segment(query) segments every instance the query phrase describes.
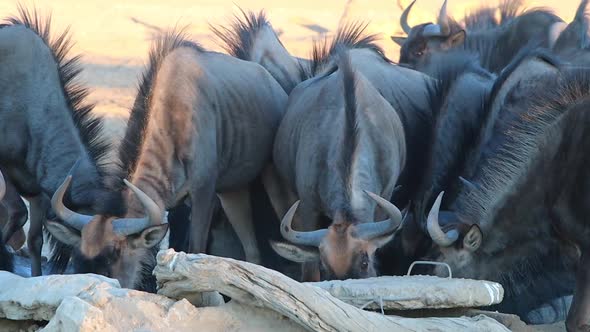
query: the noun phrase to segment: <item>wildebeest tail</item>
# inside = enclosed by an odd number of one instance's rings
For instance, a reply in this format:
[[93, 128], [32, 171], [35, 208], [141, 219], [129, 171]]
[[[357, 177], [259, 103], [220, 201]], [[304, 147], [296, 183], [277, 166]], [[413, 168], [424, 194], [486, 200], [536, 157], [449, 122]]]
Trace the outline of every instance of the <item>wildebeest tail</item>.
[[[341, 162], [343, 167], [343, 185], [347, 188], [346, 193], [351, 194], [351, 182], [354, 170], [355, 154], [359, 143], [360, 137], [358, 122], [357, 97], [356, 91], [357, 85], [357, 75], [352, 67], [350, 57], [347, 51], [342, 51], [339, 55], [337, 65], [340, 72], [340, 76], [342, 80], [344, 104], [345, 125], [343, 127], [341, 158]], [[350, 200], [350, 196], [342, 199]]]

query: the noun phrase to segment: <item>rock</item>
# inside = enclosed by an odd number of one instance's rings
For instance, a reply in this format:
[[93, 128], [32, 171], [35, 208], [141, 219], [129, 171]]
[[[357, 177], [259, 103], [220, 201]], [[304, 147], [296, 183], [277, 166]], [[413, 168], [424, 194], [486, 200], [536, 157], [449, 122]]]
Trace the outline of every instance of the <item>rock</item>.
[[27, 320], [28, 321], [22, 321], [3, 319], [0, 318], [0, 332], [31, 332], [38, 331], [41, 327], [39, 322]]
[[101, 311], [84, 301], [76, 297], [68, 297], [62, 301], [61, 305], [58, 308], [54, 317], [42, 331], [81, 331], [94, 332], [92, 331], [116, 332], [116, 329], [106, 321]]
[[86, 275], [60, 275], [46, 276], [31, 278], [24, 278], [11, 273], [0, 271], [0, 314], [0, 318], [6, 318], [14, 320], [28, 320], [47, 321], [51, 319], [64, 298], [75, 296], [93, 289], [101, 289], [106, 288], [119, 287], [118, 281], [101, 276], [88, 274]]
[[489, 311], [474, 309], [469, 309], [463, 314], [469, 316], [485, 315], [489, 317], [494, 319], [508, 328], [511, 332], [534, 332], [535, 330], [525, 324], [518, 315], [500, 313], [495, 311]]
[[372, 309], [377, 309], [381, 307], [381, 300], [384, 309], [403, 310], [454, 308], [461, 307], [480, 307], [496, 304], [502, 301], [504, 292], [502, 286], [495, 282], [466, 279], [448, 278], [441, 278], [433, 276], [402, 276], [392, 277], [388, 276], [366, 279], [326, 281], [306, 284], [326, 290], [333, 296], [345, 302], [358, 307], [365, 306]]
[[270, 311], [242, 306], [238, 304], [229, 304], [218, 307], [196, 308], [186, 300], [175, 301], [162, 296], [132, 290], [112, 288], [97, 288], [77, 297], [69, 297], [63, 300], [54, 317], [42, 331], [46, 332], [73, 331], [96, 332], [137, 331], [150, 331], [154, 332], [163, 331], [256, 331], [267, 332], [276, 331], [304, 331], [287, 319]]

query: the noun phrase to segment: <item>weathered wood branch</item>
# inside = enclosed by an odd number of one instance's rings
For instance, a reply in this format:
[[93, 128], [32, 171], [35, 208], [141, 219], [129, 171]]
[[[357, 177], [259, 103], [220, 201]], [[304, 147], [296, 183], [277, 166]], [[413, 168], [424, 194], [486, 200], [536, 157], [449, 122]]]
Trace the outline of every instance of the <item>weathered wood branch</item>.
[[425, 318], [417, 319], [387, 316], [358, 309], [335, 298], [322, 289], [297, 282], [275, 271], [249, 263], [201, 254], [193, 254], [177, 253], [170, 249], [158, 254], [158, 264], [154, 272], [158, 280], [159, 294], [175, 298], [182, 297], [182, 291], [196, 292], [218, 291], [240, 302], [269, 308], [287, 317], [311, 331], [484, 331], [509, 331], [503, 325], [486, 316], [451, 318]]

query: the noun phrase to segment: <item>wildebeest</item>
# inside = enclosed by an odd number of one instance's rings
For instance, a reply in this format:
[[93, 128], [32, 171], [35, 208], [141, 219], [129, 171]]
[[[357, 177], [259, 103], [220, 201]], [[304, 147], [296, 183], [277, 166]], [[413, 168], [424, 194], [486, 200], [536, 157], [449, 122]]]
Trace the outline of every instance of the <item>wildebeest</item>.
[[188, 196], [191, 203], [190, 252], [201, 252], [205, 251], [215, 194], [219, 195], [224, 209], [241, 240], [248, 260], [254, 262], [259, 260], [258, 251], [253, 233], [247, 186], [270, 160], [273, 138], [284, 111], [287, 97], [281, 87], [263, 67], [222, 54], [206, 51], [197, 44], [186, 39], [181, 32], [170, 32], [158, 39], [150, 51], [150, 60], [143, 77], [120, 151], [121, 172], [115, 175], [115, 189], [123, 177], [128, 189], [106, 201], [111, 214], [107, 215], [88, 216], [72, 212], [61, 203], [61, 191], [51, 200], [57, 213], [66, 223], [50, 223], [52, 233], [62, 241], [75, 246], [74, 266], [78, 272], [97, 272], [116, 278], [126, 287], [141, 287], [145, 278], [151, 277], [155, 254], [153, 250], [165, 234], [168, 226], [162, 223], [163, 211], [180, 203]]
[[380, 93], [390, 104], [398, 114], [403, 124], [406, 144], [406, 164], [398, 182], [400, 189], [395, 191], [394, 199], [396, 204], [400, 206], [405, 206], [419, 182], [419, 175], [422, 171], [430, 142], [430, 129], [435, 116], [434, 111], [429, 102], [429, 90], [434, 81], [431, 77], [420, 72], [400, 66], [394, 65], [384, 54], [381, 48], [375, 44], [377, 36], [365, 34], [366, 24], [358, 23], [349, 23], [340, 27], [331, 42], [317, 43], [312, 50], [312, 59], [306, 72], [312, 75], [320, 75], [333, 64], [333, 55], [343, 48], [349, 49], [349, 54], [353, 68], [361, 73]]
[[[440, 191], [445, 191], [445, 198], [441, 203], [442, 210], [440, 220], [443, 227], [454, 219], [449, 212], [460, 192], [478, 186], [470, 181], [481, 159], [493, 154], [496, 142], [493, 132], [511, 115], [504, 109], [516, 98], [521, 98], [519, 91], [525, 94], [537, 88], [539, 78], [552, 73], [556, 73], [561, 62], [549, 54], [533, 49], [518, 56], [497, 78], [479, 67], [476, 58], [461, 51], [450, 52], [439, 58], [438, 70], [434, 70], [435, 77], [440, 78], [433, 92], [433, 107], [441, 107], [433, 127], [432, 142], [425, 170], [422, 176], [423, 182], [413, 198], [413, 219], [409, 220], [401, 233], [394, 242], [381, 259], [392, 262], [393, 271], [384, 271], [390, 273], [399, 274], [405, 272], [412, 261], [423, 257], [430, 244], [426, 231], [426, 213]], [[547, 280], [558, 280], [553, 277], [561, 273], [559, 266], [551, 267], [547, 264], [547, 271], [552, 277], [536, 279], [531, 278], [511, 286], [499, 308], [504, 312], [519, 314], [524, 319], [529, 311], [562, 294], [566, 294], [572, 284], [571, 280], [562, 279], [559, 287], [547, 288]], [[399, 252], [403, 252], [406, 256], [400, 257]]]
[[477, 163], [470, 181], [474, 186], [462, 189], [446, 214], [447, 223], [442, 227], [438, 224], [442, 193], [437, 198], [428, 216], [427, 230], [436, 246], [430, 251], [430, 257], [450, 264], [456, 276], [500, 281], [506, 289], [507, 297], [518, 296], [523, 290], [529, 291], [537, 285], [545, 286], [535, 294], [540, 297], [563, 291], [562, 280], [554, 278], [554, 272], [577, 270], [576, 285], [573, 304], [568, 316], [567, 326], [570, 331], [588, 330], [590, 313], [588, 258], [590, 228], [584, 218], [588, 210], [587, 205], [589, 179], [585, 171], [588, 157], [584, 152], [590, 143], [588, 110], [590, 93], [590, 73], [588, 69], [578, 68], [574, 70], [563, 69], [536, 78], [534, 84], [519, 86], [510, 91], [486, 147], [487, 151]]
[[90, 117], [92, 107], [83, 101], [88, 91], [74, 81], [80, 71], [78, 57], [68, 58], [71, 43], [67, 31], [56, 37], [50, 35], [50, 17], [43, 19], [35, 12], [31, 13], [19, 6], [19, 17], [10, 17], [0, 30], [0, 84], [2, 93], [0, 98], [0, 165], [6, 176], [22, 196], [29, 200], [31, 211], [31, 225], [27, 240], [32, 260], [32, 275], [41, 275], [42, 225], [49, 207], [49, 199], [77, 159], [80, 163], [71, 189], [65, 197], [70, 206], [90, 211], [97, 197], [103, 193], [101, 179], [102, 169], [96, 162], [108, 148], [97, 136], [101, 126], [101, 121]]
[[[299, 85], [291, 92], [288, 110], [277, 134], [274, 151], [274, 160], [279, 173], [288, 183], [299, 199], [286, 214], [281, 223], [281, 233], [290, 243], [275, 244], [275, 248], [287, 258], [301, 262], [321, 262], [322, 278], [331, 279], [364, 278], [376, 275], [375, 251], [390, 240], [402, 221], [401, 212], [387, 200], [391, 195], [405, 162], [405, 138], [401, 120], [393, 108], [360, 72], [353, 69], [349, 55], [343, 51], [333, 69], [320, 76]], [[318, 279], [318, 275], [305, 275], [303, 279]], [[325, 219], [331, 221], [327, 229], [319, 229], [326, 226]], [[296, 213], [298, 223], [292, 226]], [[383, 221], [373, 222], [385, 217], [389, 218]]]
[[[482, 66], [493, 72], [500, 72], [524, 48], [533, 46], [548, 48], [552, 47], [561, 32], [565, 27], [565, 23], [558, 17], [546, 9], [534, 9], [518, 13], [521, 1], [506, 1], [500, 4], [499, 8], [501, 20], [496, 26], [490, 26], [488, 18], [491, 12], [486, 8], [466, 17], [465, 21], [469, 23], [467, 31], [460, 25], [449, 17], [447, 11], [447, 1], [445, 0], [441, 8], [437, 24], [426, 23], [410, 27], [407, 21], [409, 13], [415, 2], [414, 0], [404, 11], [400, 19], [400, 24], [408, 37], [392, 37], [393, 40], [401, 46], [399, 62], [420, 70], [433, 56], [450, 49], [461, 48], [479, 53]], [[482, 22], [483, 28], [476, 26], [478, 21]], [[476, 18], [483, 15], [484, 19]]]
[[[0, 270], [9, 271], [13, 271], [13, 260], [12, 255], [7, 249], [4, 242], [2, 229], [0, 229]], [[6, 191], [6, 187], [4, 179], [2, 174], [0, 171], [0, 225], [3, 221], [5, 223], [9, 216], [6, 207], [2, 201], [5, 195]]]
[[419, 258], [430, 242], [421, 229], [424, 205], [429, 203], [432, 190], [437, 193], [443, 190], [451, 192], [462, 185], [459, 178], [470, 153], [475, 147], [480, 129], [487, 115], [485, 106], [496, 77], [481, 67], [478, 62], [477, 56], [468, 52], [458, 50], [440, 55], [426, 72], [437, 80], [430, 86], [428, 99], [434, 114], [432, 125], [424, 137], [431, 137], [427, 149], [423, 152], [426, 156], [423, 167], [410, 200], [411, 204], [410, 214], [405, 226], [395, 240], [379, 252], [379, 259], [384, 262], [382, 272], [395, 275], [404, 274], [412, 262]]

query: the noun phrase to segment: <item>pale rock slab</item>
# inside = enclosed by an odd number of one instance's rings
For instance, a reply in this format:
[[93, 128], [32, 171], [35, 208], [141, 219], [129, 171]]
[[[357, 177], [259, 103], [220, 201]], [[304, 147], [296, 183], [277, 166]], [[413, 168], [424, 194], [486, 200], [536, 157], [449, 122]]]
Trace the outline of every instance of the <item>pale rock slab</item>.
[[55, 316], [42, 331], [49, 332], [71, 331], [76, 332], [108, 332], [127, 331], [131, 332], [198, 331], [223, 331], [298, 332], [303, 331], [297, 325], [271, 311], [234, 304], [226, 304], [218, 307], [196, 308], [186, 300], [175, 301], [162, 296], [132, 290], [111, 288], [109, 289], [96, 289], [76, 297], [67, 297], [58, 309]]
[[56, 275], [31, 278], [26, 278], [4, 271], [0, 271], [0, 307], [0, 318], [7, 318], [13, 320], [25, 320], [48, 321], [53, 317], [58, 307], [65, 297], [76, 296], [94, 289], [105, 289], [115, 287], [120, 287], [118, 281], [101, 276], [89, 274], [85, 275]]
[[38, 322], [34, 321], [22, 321], [3, 319], [0, 318], [0, 332], [33, 332], [38, 331], [41, 327]]
[[371, 309], [377, 309], [381, 308], [399, 310], [462, 308], [484, 307], [502, 302], [504, 292], [503, 287], [497, 283], [488, 281], [452, 278], [441, 278], [433, 276], [387, 276], [374, 278], [339, 281], [339, 280], [309, 283], [305, 284], [326, 290], [330, 294], [346, 303], [359, 307], [364, 306]]

